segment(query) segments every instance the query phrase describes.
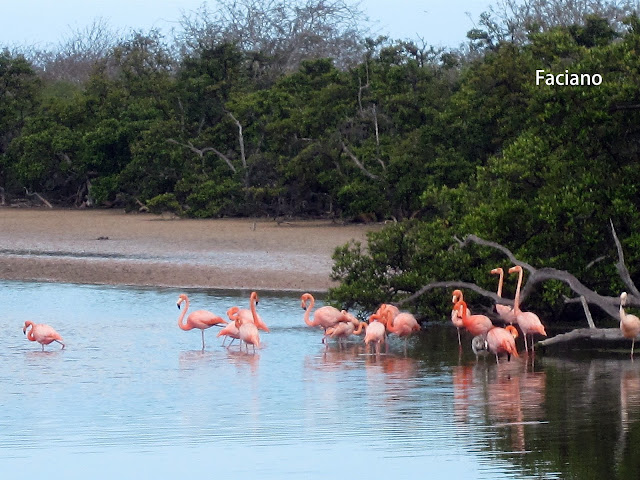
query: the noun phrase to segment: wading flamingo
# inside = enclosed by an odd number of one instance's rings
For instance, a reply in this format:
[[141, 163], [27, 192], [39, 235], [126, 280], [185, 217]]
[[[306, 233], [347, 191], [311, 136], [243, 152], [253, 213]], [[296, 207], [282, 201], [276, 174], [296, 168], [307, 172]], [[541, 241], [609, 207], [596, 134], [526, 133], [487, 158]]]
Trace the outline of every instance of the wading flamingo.
[[186, 331], [196, 328], [201, 330], [202, 338], [202, 349], [205, 350], [204, 334], [204, 330], [215, 325], [224, 325], [228, 324], [225, 320], [209, 311], [203, 310], [196, 310], [189, 314], [185, 322], [183, 323], [184, 316], [185, 316], [190, 305], [189, 300], [186, 294], [180, 294], [177, 301], [177, 306], [180, 310], [182, 303], [185, 303], [185, 307], [182, 311], [178, 319], [178, 325], [181, 329]]
[[253, 347], [253, 353], [255, 353], [256, 346], [260, 348], [260, 340], [257, 326], [256, 325], [257, 320], [256, 305], [258, 302], [258, 298], [256, 293], [255, 298], [252, 294], [251, 311], [253, 318], [253, 322], [246, 322], [242, 323], [240, 316], [236, 316], [235, 324], [238, 329], [240, 341], [240, 349], [243, 341], [245, 344], [246, 350], [248, 354], [248, 346], [250, 343]]
[[[245, 309], [239, 308], [237, 313], [240, 319], [240, 323], [250, 322], [255, 324], [258, 329], [268, 332], [270, 331], [269, 329], [257, 312], [255, 318], [253, 315], [251, 309]], [[255, 291], [250, 294], [250, 306], [258, 303], [258, 295]]]
[[[460, 329], [465, 327], [464, 326], [460, 312], [455, 308], [455, 305], [458, 301], [463, 300], [463, 292], [457, 289], [452, 292], [452, 302], [454, 305], [454, 307], [451, 312], [451, 319], [453, 324], [457, 330], [459, 344], [459, 348], [462, 348], [461, 345]], [[469, 316], [471, 313], [469, 310], [468, 312]]]
[[622, 292], [620, 296], [620, 328], [624, 337], [632, 340], [631, 357], [633, 360], [633, 356], [635, 339], [640, 333], [640, 320], [636, 315], [626, 314], [623, 307], [626, 305], [627, 297], [627, 292]]
[[535, 353], [534, 349], [533, 336], [536, 332], [546, 337], [546, 331], [539, 318], [534, 312], [524, 312], [520, 310], [520, 292], [523, 276], [523, 268], [519, 265], [509, 268], [509, 274], [517, 272], [519, 275], [517, 284], [513, 310], [516, 316], [516, 321], [523, 333], [526, 353], [528, 353], [527, 339], [527, 335], [531, 335], [531, 340], [532, 352]]
[[312, 327], [319, 326], [325, 330], [330, 327], [334, 326], [341, 321], [349, 321], [345, 316], [343, 312], [332, 306], [324, 306], [319, 308], [315, 311], [313, 320], [310, 319], [310, 315], [315, 303], [314, 297], [310, 293], [306, 293], [301, 296], [301, 306], [305, 311], [304, 320], [307, 325]]
[[466, 302], [463, 300], [459, 300], [455, 306], [455, 310], [459, 312], [462, 319], [464, 328], [468, 330], [473, 336], [484, 335], [494, 326], [491, 321], [487, 316], [478, 314], [469, 316]]
[[36, 324], [31, 321], [25, 321], [23, 332], [27, 337], [28, 340], [32, 341], [36, 341], [42, 345], [42, 351], [44, 351], [44, 346], [48, 345], [54, 341], [62, 345], [61, 349], [66, 348], [62, 338], [57, 331], [50, 326], [45, 324]]
[[366, 331], [364, 341], [367, 348], [371, 342], [375, 343], [376, 354], [380, 354], [380, 347], [382, 343], [385, 343], [386, 339], [386, 327], [384, 319], [379, 314], [375, 313], [369, 317], [369, 323], [366, 327]]
[[[501, 319], [507, 323], [512, 324], [516, 323], [517, 320], [513, 308], [507, 305], [496, 303], [495, 307], [498, 314]], [[499, 267], [494, 269], [489, 273], [499, 275], [499, 280], [497, 292], [498, 297], [502, 297], [502, 292], [504, 272], [502, 268]]]
[[404, 337], [405, 343], [405, 350], [407, 344], [408, 336], [415, 332], [420, 331], [420, 326], [412, 313], [405, 312], [401, 312], [393, 319], [391, 313], [388, 309], [384, 311], [387, 315], [386, 320], [386, 327], [387, 331], [396, 335], [401, 338]]
[[381, 304], [377, 311], [374, 313], [377, 314], [383, 315], [385, 311], [389, 312], [390, 317], [386, 317], [388, 320], [388, 318], [395, 319], [400, 313], [400, 312], [399, 308], [391, 304], [388, 304], [384, 303], [386, 304]]
[[515, 341], [518, 335], [517, 329], [514, 326], [510, 325], [505, 328], [495, 327], [489, 330], [486, 335], [486, 345], [489, 352], [493, 353], [496, 357], [496, 363], [500, 363], [498, 359], [500, 354], [506, 353], [508, 362], [510, 361], [511, 355], [518, 357]]
[[[324, 344], [328, 339], [328, 337], [337, 338], [339, 344], [341, 339], [345, 339], [352, 335], [361, 322], [352, 314], [343, 309], [341, 312], [345, 320], [338, 322], [335, 326], [326, 328], [322, 341]], [[357, 334], [355, 335], [360, 335], [361, 327]]]
[[222, 347], [226, 341], [226, 337], [230, 337], [231, 339], [229, 346], [236, 340], [234, 339], [239, 339], [239, 331], [236, 326], [235, 322], [238, 316], [237, 314], [240, 309], [236, 306], [235, 306], [227, 310], [227, 315], [231, 321], [226, 325], [218, 332], [217, 337], [224, 336]]
[[476, 360], [478, 363], [479, 355], [484, 355], [488, 354], [488, 349], [485, 335], [479, 335], [472, 338], [471, 344], [473, 353], [476, 355]]

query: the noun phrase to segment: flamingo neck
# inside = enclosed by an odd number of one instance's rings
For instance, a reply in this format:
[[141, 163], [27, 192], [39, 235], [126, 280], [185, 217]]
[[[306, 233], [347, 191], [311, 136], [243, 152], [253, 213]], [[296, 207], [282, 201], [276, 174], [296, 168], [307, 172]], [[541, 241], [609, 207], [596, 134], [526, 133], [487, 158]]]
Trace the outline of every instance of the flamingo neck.
[[256, 310], [256, 298], [253, 294], [250, 299], [250, 310], [252, 314], [253, 320], [255, 325], [258, 325], [258, 316]]
[[310, 295], [308, 298], [310, 300], [309, 303], [306, 308], [304, 318], [305, 323], [309, 326], [316, 326], [316, 322], [315, 324], [310, 318], [310, 313], [314, 306], [315, 302], [315, 301], [314, 297]]
[[190, 330], [190, 329], [185, 321], [183, 324], [183, 320], [186, 314], [189, 307], [189, 302], [188, 298], [184, 298], [185, 305], [184, 310], [182, 310], [179, 316], [178, 321], [178, 326], [183, 330]]
[[502, 296], [503, 278], [504, 274], [502, 270], [500, 270], [499, 273], [499, 282], [497, 292], [498, 297], [500, 297]]
[[29, 321], [28, 321], [24, 323], [26, 324], [25, 328], [28, 329], [26, 332], [27, 339], [31, 341], [35, 341], [35, 336], [33, 332], [34, 326], [33, 322]]
[[353, 332], [354, 335], [360, 335], [363, 329], [366, 329], [367, 325], [367, 323], [365, 322], [359, 322], [357, 327]]
[[516, 315], [519, 311], [520, 296], [520, 292], [523, 276], [523, 270], [520, 268], [518, 272], [519, 274], [514, 301], [514, 305], [513, 310]]

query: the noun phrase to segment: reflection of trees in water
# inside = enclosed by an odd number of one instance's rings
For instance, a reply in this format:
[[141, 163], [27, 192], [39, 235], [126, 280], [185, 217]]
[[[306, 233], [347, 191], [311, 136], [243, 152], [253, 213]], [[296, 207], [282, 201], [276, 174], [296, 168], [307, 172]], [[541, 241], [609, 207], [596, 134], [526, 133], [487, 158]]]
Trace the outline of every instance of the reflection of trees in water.
[[536, 451], [541, 458], [552, 463], [569, 478], [596, 478], [635, 479], [640, 478], [640, 458], [637, 454], [640, 431], [640, 364], [625, 359], [597, 358], [578, 360], [545, 357], [541, 362], [547, 375], [547, 403], [548, 427], [531, 439], [531, 449]]

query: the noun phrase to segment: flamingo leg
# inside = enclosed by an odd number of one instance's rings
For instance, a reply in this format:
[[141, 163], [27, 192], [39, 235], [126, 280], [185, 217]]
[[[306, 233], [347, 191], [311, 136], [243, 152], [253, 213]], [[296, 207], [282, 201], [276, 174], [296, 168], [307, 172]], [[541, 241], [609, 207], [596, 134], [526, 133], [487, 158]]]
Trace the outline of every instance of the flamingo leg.
[[634, 349], [635, 338], [633, 339], [632, 340], [631, 357], [631, 359], [633, 359], [633, 355]]
[[458, 337], [459, 347], [462, 348], [461, 344], [460, 329], [461, 328], [457, 327], [457, 333]]
[[203, 352], [205, 350], [204, 333], [204, 329], [201, 329], [202, 339], [202, 348]]

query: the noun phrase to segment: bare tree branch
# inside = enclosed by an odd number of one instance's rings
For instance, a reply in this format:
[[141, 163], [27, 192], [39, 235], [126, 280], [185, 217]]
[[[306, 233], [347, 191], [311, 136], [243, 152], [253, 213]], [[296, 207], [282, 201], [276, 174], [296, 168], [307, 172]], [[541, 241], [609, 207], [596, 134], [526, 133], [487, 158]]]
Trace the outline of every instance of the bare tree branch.
[[368, 177], [372, 179], [379, 179], [376, 175], [368, 171], [360, 161], [348, 148], [342, 139], [340, 142], [342, 148], [352, 160], [361, 171]]
[[[528, 280], [521, 292], [521, 300], [524, 302], [529, 294], [533, 291], [536, 285], [548, 280], [555, 280], [567, 284], [578, 297], [577, 299], [566, 299], [567, 303], [578, 301], [597, 306], [610, 316], [617, 319], [619, 312], [619, 297], [603, 296], [590, 289], [569, 272], [553, 268], [543, 268], [537, 269], [523, 261], [518, 260], [509, 249], [495, 242], [485, 240], [475, 235], [467, 235], [463, 241], [456, 239], [462, 249], [470, 243], [474, 243], [496, 249], [505, 254], [514, 265], [520, 265], [530, 273]], [[430, 290], [437, 288], [450, 288], [454, 287], [467, 288], [474, 291], [499, 303], [506, 304], [514, 304], [511, 300], [501, 297], [474, 284], [466, 282], [445, 281], [443, 282], [433, 282], [426, 285], [412, 295], [398, 302], [399, 305], [413, 301], [421, 295]], [[618, 246], [619, 260], [618, 270], [621, 276], [628, 276], [627, 286], [635, 288], [624, 263], [621, 246]], [[628, 298], [628, 304], [634, 306], [640, 306], [640, 297], [636, 288]], [[615, 242], [619, 245], [615, 232], [612, 227]], [[589, 312], [585, 308], [585, 313]]]
[[204, 162], [204, 154], [210, 151], [214, 153], [225, 162], [234, 173], [238, 172], [237, 171], [230, 159], [224, 154], [213, 147], [206, 147], [202, 149], [199, 149], [190, 142], [182, 143], [170, 138], [167, 142], [171, 143], [188, 148], [190, 150], [195, 153], [200, 157], [202, 162]]
[[621, 244], [617, 236], [612, 220], [610, 218], [610, 224], [613, 238], [617, 249], [618, 255], [618, 261], [616, 265], [617, 270], [623, 282], [628, 288], [633, 295], [640, 298], [640, 293], [632, 280], [629, 272], [624, 261], [624, 256]]

